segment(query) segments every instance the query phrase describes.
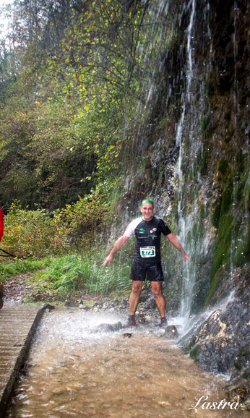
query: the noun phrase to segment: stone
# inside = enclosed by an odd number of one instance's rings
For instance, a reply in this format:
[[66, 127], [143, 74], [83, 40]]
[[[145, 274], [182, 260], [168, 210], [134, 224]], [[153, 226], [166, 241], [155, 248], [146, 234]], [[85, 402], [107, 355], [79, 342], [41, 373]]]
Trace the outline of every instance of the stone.
[[134, 335], [131, 333], [126, 332], [126, 333], [123, 334], [123, 337], [130, 338]]
[[175, 325], [168, 325], [165, 330], [165, 333], [168, 338], [173, 339], [177, 338], [179, 334]]
[[114, 324], [109, 324], [105, 323], [101, 324], [95, 328], [92, 332], [109, 332], [120, 331], [118, 330], [122, 329], [122, 324], [123, 323], [119, 322]]

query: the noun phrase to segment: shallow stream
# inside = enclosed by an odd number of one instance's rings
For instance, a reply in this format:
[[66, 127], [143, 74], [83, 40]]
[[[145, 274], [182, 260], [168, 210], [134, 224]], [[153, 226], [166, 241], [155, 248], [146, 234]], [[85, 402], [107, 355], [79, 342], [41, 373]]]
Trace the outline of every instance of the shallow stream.
[[26, 376], [22, 379], [16, 391], [16, 395], [7, 413], [7, 417], [20, 417], [51, 418], [72, 417], [152, 418], [169, 417], [173, 418], [188, 417], [250, 417], [247, 412], [235, 409], [236, 405], [224, 405], [224, 409], [220, 408], [208, 409], [208, 402], [219, 402], [227, 397], [222, 389], [226, 382], [225, 377], [213, 375], [202, 370], [187, 356], [170, 341], [166, 339], [163, 330], [149, 325], [140, 325], [134, 329], [105, 333], [95, 332], [95, 328], [101, 323], [114, 323], [125, 319], [114, 315], [66, 309], [55, 310], [45, 314], [36, 336], [28, 362], [29, 366]]

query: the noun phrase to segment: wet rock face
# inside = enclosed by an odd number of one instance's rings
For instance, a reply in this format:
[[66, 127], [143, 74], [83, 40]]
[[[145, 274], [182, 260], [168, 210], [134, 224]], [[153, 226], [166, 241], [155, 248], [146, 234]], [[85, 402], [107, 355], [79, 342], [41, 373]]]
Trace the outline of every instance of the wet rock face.
[[[227, 372], [230, 368], [234, 367], [234, 363], [240, 348], [238, 341], [239, 333], [242, 332], [242, 336], [244, 339], [245, 330], [240, 330], [242, 324], [239, 320], [239, 313], [237, 310], [238, 301], [230, 304], [229, 305], [225, 312], [217, 310], [213, 313], [201, 328], [198, 333], [190, 342], [190, 355], [197, 361], [207, 370], [222, 373]], [[232, 325], [231, 320], [232, 315], [235, 317]], [[248, 313], [248, 319], [250, 319], [249, 312]]]
[[231, 380], [227, 388], [230, 398], [235, 401], [244, 402], [250, 406], [250, 384], [249, 386], [250, 370], [250, 307], [249, 287], [250, 283], [250, 271], [249, 271], [237, 278], [237, 287], [232, 301], [228, 303], [225, 308], [215, 310], [204, 324], [200, 328], [188, 343], [187, 348], [191, 356], [206, 370], [222, 373], [231, 372]]
[[[159, 119], [159, 125], [155, 125], [148, 154], [150, 158], [152, 183], [148, 190], [157, 202], [159, 216], [169, 214], [169, 220], [174, 233], [178, 235], [183, 220], [188, 230], [192, 213], [197, 213], [185, 245], [187, 253], [193, 244], [194, 277], [191, 311], [197, 313], [205, 307], [214, 306], [235, 290], [234, 297], [225, 308], [217, 309], [190, 339], [187, 345], [191, 356], [206, 370], [232, 374], [231, 385], [228, 389], [231, 399], [238, 400], [237, 396], [247, 404], [249, 395], [249, 368], [250, 314], [249, 273], [245, 267], [250, 264], [250, 193], [249, 170], [250, 144], [250, 57], [249, 37], [250, 17], [250, 4], [248, 0], [208, 1], [196, 0], [191, 46], [193, 75], [190, 84], [190, 100], [185, 92], [187, 85], [187, 36], [192, 3], [185, 0], [181, 2], [182, 13], [178, 16], [179, 22], [176, 41], [163, 56], [163, 72], [161, 81], [166, 84], [166, 94]], [[183, 268], [170, 249], [161, 253], [168, 272], [167, 295], [172, 310], [180, 305]], [[184, 104], [185, 110], [182, 129], [181, 148], [177, 146], [176, 136]], [[175, 185], [175, 179], [180, 151], [184, 154], [180, 161], [182, 184]], [[149, 299], [143, 303], [149, 308], [154, 299]], [[174, 210], [167, 212], [170, 202]], [[237, 274], [231, 274], [232, 265]]]

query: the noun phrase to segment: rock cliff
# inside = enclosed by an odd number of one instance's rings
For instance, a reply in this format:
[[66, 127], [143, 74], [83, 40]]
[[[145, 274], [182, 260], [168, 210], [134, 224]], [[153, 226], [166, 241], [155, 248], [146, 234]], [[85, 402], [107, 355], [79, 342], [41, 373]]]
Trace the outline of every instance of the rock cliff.
[[[144, 147], [140, 147], [140, 154], [145, 160], [144, 166], [127, 174], [131, 185], [127, 197], [131, 197], [131, 208], [135, 207], [133, 200], [133, 189], [136, 195], [151, 195], [157, 203], [159, 215], [167, 218], [170, 225], [193, 260], [192, 267], [185, 265], [172, 249], [164, 246], [168, 255], [164, 260], [167, 283], [166, 293], [169, 310], [180, 311], [187, 316], [200, 313], [204, 310], [215, 310], [206, 322], [195, 333], [182, 341], [192, 356], [207, 370], [232, 373], [233, 382], [240, 381], [238, 390], [232, 384], [228, 390], [231, 397], [247, 404], [249, 398], [250, 318], [249, 297], [250, 229], [250, 187], [249, 164], [250, 130], [250, 55], [250, 4], [245, 0], [223, 2], [219, 0], [191, 0], [179, 2], [168, 2], [165, 11], [166, 26], [171, 28], [171, 39], [161, 51], [157, 68], [154, 77], [154, 92], [149, 98], [151, 122], [144, 134]], [[216, 309], [217, 304], [232, 294], [232, 300], [224, 308]]]

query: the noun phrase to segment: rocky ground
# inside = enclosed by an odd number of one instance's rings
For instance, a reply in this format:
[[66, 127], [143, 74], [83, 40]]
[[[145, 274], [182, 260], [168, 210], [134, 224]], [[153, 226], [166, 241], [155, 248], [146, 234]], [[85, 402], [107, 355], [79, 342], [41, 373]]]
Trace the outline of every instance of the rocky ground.
[[[128, 298], [117, 298], [100, 295], [72, 293], [66, 300], [57, 301], [57, 295], [52, 293], [47, 293], [44, 289], [38, 292], [37, 284], [32, 284], [32, 274], [27, 273], [18, 275], [10, 279], [5, 282], [4, 295], [3, 302], [9, 305], [14, 304], [31, 302], [46, 303], [54, 305], [62, 305], [70, 307], [74, 307], [85, 310], [92, 310], [95, 312], [112, 312], [121, 314], [124, 318], [124, 323], [126, 322], [129, 311], [129, 305]], [[148, 323], [158, 325], [160, 324], [159, 314], [150, 284], [142, 290], [139, 303], [136, 314], [136, 322], [139, 324], [146, 324]], [[178, 336], [178, 332], [175, 326], [169, 325], [164, 330], [167, 338], [175, 340]], [[103, 331], [112, 332], [121, 328], [123, 324], [119, 323], [110, 325], [105, 323], [101, 325]]]
[[13, 303], [19, 303], [23, 301], [23, 298], [28, 297], [32, 297], [33, 291], [33, 287], [29, 282], [29, 280], [31, 276], [27, 273], [25, 274], [21, 274], [14, 277], [6, 281], [4, 287], [4, 291], [3, 300], [4, 302]]
[[[37, 285], [32, 283], [32, 274], [28, 273], [24, 273], [13, 277], [5, 282], [3, 300], [4, 304], [32, 303], [36, 302], [49, 303], [74, 307], [85, 310], [92, 310], [95, 312], [101, 311], [114, 312], [118, 312], [127, 317], [129, 307], [128, 298], [117, 298], [100, 295], [72, 293], [64, 300], [58, 301], [56, 294], [46, 292], [45, 290], [38, 290]], [[142, 290], [137, 312], [137, 323], [145, 323], [148, 321], [155, 321], [159, 322], [159, 315], [151, 289], [151, 285]]]
[[210, 316], [199, 328], [195, 333], [184, 337], [180, 343], [200, 365], [205, 370], [222, 373], [230, 373], [231, 377], [226, 389], [230, 399], [243, 405], [245, 409], [250, 410], [250, 296], [249, 292], [250, 282], [250, 272], [247, 268], [245, 272], [239, 269], [235, 269], [232, 274], [228, 276], [227, 286], [219, 287], [214, 296], [214, 303], [222, 300], [222, 293], [227, 294], [231, 292], [227, 305], [219, 307], [214, 304], [214, 309]]

